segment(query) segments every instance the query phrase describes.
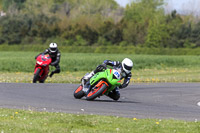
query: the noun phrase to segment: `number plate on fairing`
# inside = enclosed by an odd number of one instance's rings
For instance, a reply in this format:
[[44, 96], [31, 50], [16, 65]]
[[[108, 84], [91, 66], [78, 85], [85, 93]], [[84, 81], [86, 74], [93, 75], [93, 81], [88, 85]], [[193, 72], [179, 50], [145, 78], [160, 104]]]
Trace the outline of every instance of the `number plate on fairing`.
[[118, 79], [120, 79], [120, 72], [114, 69], [113, 70], [113, 75]]

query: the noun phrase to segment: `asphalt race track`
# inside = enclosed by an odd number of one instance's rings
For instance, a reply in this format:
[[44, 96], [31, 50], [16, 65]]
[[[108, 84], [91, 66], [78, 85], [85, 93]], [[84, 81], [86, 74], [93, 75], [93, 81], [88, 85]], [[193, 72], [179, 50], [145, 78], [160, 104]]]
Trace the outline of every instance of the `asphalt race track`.
[[200, 102], [200, 83], [168, 83], [146, 84], [138, 84], [132, 85], [120, 91], [121, 97], [119, 101], [114, 101], [109, 98], [105, 96], [98, 98], [94, 101], [86, 101], [84, 98], [79, 100], [73, 97], [73, 92], [78, 85], [76, 84], [36, 84], [14, 83], [0, 83], [0, 108], [26, 109], [30, 109], [39, 111], [62, 112], [71, 113], [90, 114], [109, 115], [123, 117], [149, 118], [166, 119], [174, 119], [195, 121], [196, 120], [200, 121], [200, 104], [198, 107], [198, 102]]

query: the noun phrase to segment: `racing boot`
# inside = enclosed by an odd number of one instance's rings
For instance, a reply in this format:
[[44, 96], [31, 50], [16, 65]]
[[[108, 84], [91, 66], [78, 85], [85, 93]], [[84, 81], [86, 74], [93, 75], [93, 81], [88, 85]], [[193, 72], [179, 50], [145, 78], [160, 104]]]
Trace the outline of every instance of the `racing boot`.
[[82, 89], [86, 96], [88, 94], [90, 89], [89, 90], [90, 86], [90, 81], [87, 81], [83, 87], [83, 89]]
[[81, 83], [83, 87], [83, 89], [82, 89], [86, 96], [89, 92], [90, 84], [89, 80], [93, 75], [94, 77], [94, 71], [93, 71], [89, 73], [86, 73], [85, 75], [81, 80], [82, 83]]
[[120, 94], [119, 89], [117, 86], [113, 91], [109, 92], [107, 96], [116, 101], [120, 98]]
[[54, 72], [51, 72], [49, 76], [51, 78], [54, 74]]

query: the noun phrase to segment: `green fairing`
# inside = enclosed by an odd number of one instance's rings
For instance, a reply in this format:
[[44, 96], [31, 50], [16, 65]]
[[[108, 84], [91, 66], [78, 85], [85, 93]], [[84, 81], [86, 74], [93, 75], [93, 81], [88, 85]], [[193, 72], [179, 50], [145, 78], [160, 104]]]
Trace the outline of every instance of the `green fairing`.
[[107, 81], [113, 86], [110, 86], [105, 94], [106, 94], [111, 91], [116, 87], [120, 85], [121, 84], [120, 79], [114, 79], [113, 76], [113, 69], [107, 69], [101, 72], [96, 73], [90, 80], [90, 84], [93, 85], [101, 79], [107, 79]]

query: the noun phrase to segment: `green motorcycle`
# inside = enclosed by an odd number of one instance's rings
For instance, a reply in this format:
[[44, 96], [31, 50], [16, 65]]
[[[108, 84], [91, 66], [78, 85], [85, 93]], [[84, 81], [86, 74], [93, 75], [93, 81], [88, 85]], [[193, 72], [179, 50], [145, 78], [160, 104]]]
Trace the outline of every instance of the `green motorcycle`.
[[117, 87], [120, 86], [121, 82], [121, 69], [106, 69], [102, 71], [97, 73], [88, 81], [89, 83], [89, 87], [87, 93], [83, 90], [85, 84], [82, 82], [80, 86], [74, 91], [74, 96], [76, 99], [80, 99], [85, 96], [86, 98], [86, 100], [94, 100], [94, 99], [103, 95], [108, 95], [109, 92], [113, 90]]

